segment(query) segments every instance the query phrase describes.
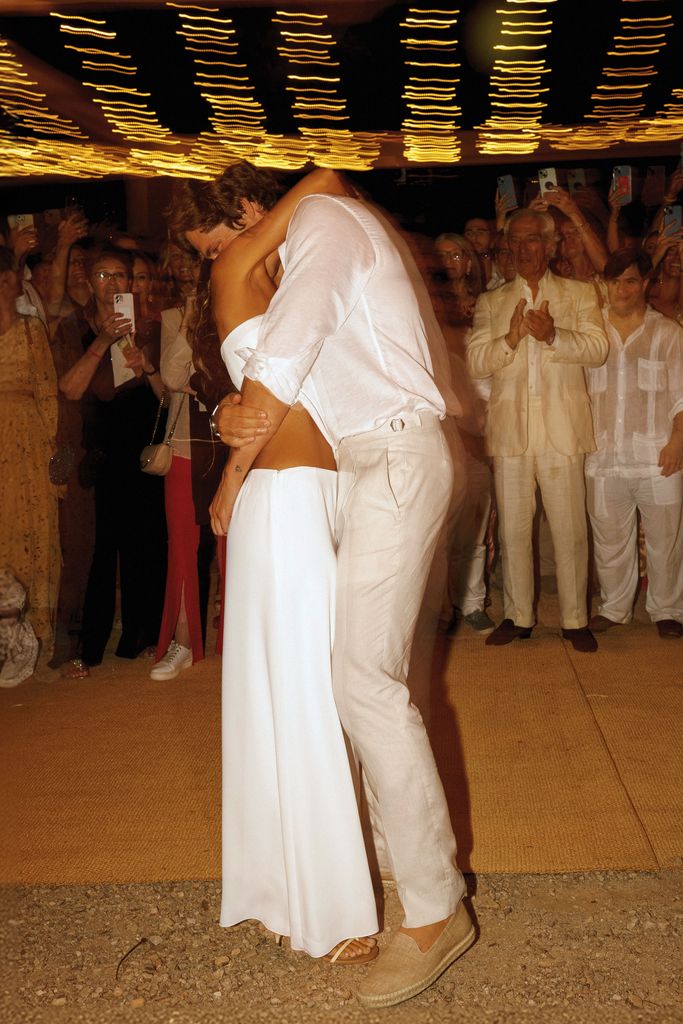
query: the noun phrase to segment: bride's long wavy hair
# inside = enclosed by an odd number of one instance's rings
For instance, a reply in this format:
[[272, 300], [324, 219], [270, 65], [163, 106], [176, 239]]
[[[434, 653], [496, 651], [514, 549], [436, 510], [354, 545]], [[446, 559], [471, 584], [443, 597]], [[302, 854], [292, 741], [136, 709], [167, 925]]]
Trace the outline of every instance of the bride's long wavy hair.
[[230, 378], [220, 353], [221, 340], [218, 336], [212, 310], [210, 277], [212, 261], [204, 260], [201, 265], [197, 288], [194, 316], [189, 327], [189, 339], [193, 355], [193, 366], [202, 379], [202, 390], [208, 395], [221, 397], [225, 392], [237, 390]]

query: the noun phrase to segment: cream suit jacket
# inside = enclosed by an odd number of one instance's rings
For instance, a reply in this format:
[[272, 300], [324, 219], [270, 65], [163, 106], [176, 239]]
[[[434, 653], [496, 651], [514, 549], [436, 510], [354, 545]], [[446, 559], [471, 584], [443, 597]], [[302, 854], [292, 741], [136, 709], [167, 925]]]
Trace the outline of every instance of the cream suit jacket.
[[551, 347], [526, 335], [514, 351], [505, 342], [515, 305], [525, 296], [526, 283], [519, 277], [495, 290], [482, 293], [477, 301], [471, 338], [467, 350], [467, 364], [472, 378], [492, 377], [492, 386], [488, 409], [486, 435], [489, 454], [495, 456], [514, 456], [523, 454], [528, 448], [528, 345], [541, 345], [542, 412], [547, 435], [554, 448], [561, 454], [572, 455], [595, 450], [591, 408], [583, 368], [600, 366], [607, 358], [609, 347], [595, 290], [593, 285], [557, 277], [548, 271], [543, 279], [543, 299], [547, 299], [557, 334]]

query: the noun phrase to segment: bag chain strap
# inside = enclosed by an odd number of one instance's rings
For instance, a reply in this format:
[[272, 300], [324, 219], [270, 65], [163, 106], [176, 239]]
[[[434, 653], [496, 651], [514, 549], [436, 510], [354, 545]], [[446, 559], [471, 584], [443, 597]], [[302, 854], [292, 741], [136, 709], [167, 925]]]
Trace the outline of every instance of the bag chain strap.
[[[156, 435], [160, 420], [161, 412], [167, 397], [171, 398], [168, 392], [164, 391], [159, 402], [154, 426], [150, 443], [152, 446], [155, 442], [154, 439]], [[187, 395], [183, 394], [181, 401], [178, 406], [178, 409], [172, 426], [165, 441], [161, 442], [170, 445], [175, 431], [182, 407], [183, 402]]]

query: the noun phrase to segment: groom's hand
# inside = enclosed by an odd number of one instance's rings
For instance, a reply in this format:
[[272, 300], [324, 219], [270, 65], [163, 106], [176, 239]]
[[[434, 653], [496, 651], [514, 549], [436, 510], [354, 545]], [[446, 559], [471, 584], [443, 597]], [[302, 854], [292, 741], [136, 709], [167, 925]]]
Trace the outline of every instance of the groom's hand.
[[267, 433], [271, 425], [267, 415], [264, 411], [248, 406], [241, 406], [241, 394], [235, 392], [225, 397], [219, 404], [212, 417], [216, 432], [224, 444], [234, 448], [240, 448], [255, 440], [257, 436]]

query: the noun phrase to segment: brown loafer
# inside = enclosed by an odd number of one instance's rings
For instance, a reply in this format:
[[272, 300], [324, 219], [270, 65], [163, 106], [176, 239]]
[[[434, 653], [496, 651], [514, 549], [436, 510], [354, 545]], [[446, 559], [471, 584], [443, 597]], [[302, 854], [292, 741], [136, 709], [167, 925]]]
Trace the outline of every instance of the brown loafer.
[[680, 638], [683, 634], [683, 624], [673, 619], [665, 619], [656, 622], [656, 627], [660, 638], [667, 639], [675, 639]]
[[500, 646], [508, 644], [517, 639], [521, 640], [530, 638], [533, 627], [524, 627], [516, 625], [511, 619], [506, 618], [489, 635], [485, 641], [485, 645], [496, 646]]
[[622, 624], [614, 621], [605, 616], [598, 614], [591, 619], [589, 626], [592, 633], [604, 633], [613, 628]]
[[412, 938], [399, 931], [380, 955], [376, 965], [372, 967], [357, 991], [357, 998], [362, 1005], [368, 1008], [377, 1008], [395, 1005], [415, 996], [433, 984], [446, 969], [474, 943], [476, 936], [475, 927], [462, 901], [456, 911], [432, 946], [424, 954]]

